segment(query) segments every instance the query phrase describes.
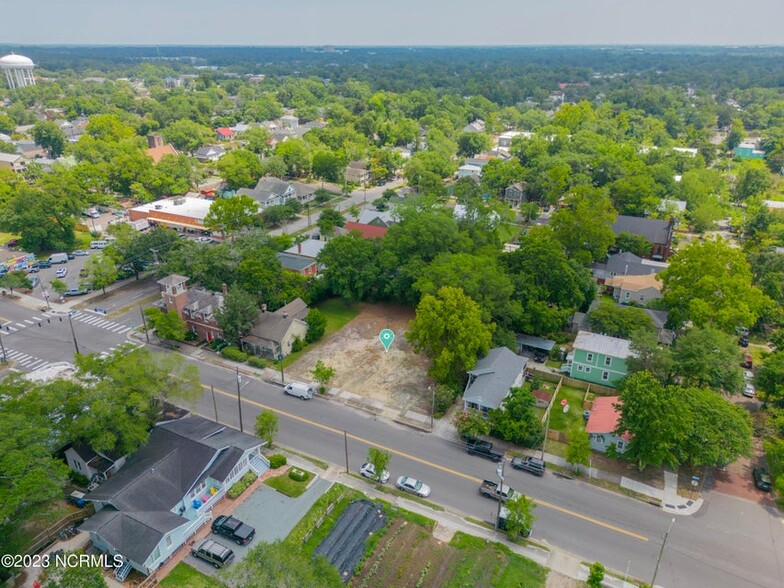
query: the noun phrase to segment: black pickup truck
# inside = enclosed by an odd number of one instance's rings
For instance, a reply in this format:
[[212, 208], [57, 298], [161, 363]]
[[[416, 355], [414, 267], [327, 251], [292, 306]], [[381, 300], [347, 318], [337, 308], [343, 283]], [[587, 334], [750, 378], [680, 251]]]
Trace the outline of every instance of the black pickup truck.
[[212, 532], [218, 534], [222, 535], [234, 541], [239, 545], [244, 545], [250, 542], [256, 534], [254, 528], [231, 516], [219, 516], [213, 522], [211, 528]]
[[476, 439], [467, 440], [466, 448], [467, 454], [480, 456], [495, 462], [501, 462], [504, 458], [504, 453], [492, 450], [493, 444], [487, 441]]

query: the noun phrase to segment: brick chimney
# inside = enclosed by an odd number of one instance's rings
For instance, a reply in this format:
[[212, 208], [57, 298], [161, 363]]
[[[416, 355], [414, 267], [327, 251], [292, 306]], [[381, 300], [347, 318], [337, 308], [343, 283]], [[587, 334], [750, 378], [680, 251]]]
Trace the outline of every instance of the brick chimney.
[[302, 254], [302, 248], [301, 243], [300, 241], [297, 245], [297, 250], [298, 254]]

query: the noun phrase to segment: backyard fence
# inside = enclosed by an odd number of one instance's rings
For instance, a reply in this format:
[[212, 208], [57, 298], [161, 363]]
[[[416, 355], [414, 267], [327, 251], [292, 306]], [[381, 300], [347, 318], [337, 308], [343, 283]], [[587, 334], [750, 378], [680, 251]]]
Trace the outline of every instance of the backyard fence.
[[318, 520], [314, 526], [305, 536], [303, 540], [303, 543], [307, 542], [315, 531], [322, 525], [327, 516], [329, 516], [336, 505], [339, 502], [344, 498], [346, 492], [342, 492], [340, 496], [333, 501], [327, 508], [322, 516]]

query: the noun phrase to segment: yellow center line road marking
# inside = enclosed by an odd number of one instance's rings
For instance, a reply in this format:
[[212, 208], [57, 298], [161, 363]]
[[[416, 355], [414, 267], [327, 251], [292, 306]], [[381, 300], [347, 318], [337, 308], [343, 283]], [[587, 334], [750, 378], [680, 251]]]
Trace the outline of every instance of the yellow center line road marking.
[[[385, 446], [350, 433], [346, 433], [347, 437], [358, 442], [381, 449], [388, 452], [437, 469], [449, 474], [463, 478], [480, 484], [482, 479], [446, 467], [398, 450]], [[622, 528], [559, 506], [545, 501], [533, 499], [536, 504], [562, 513], [644, 542], [649, 541], [647, 537]], [[301, 416], [268, 406], [243, 396], [242, 401], [255, 406], [320, 429], [342, 436], [344, 435], [344, 431], [340, 429], [319, 423]], [[223, 391], [215, 388], [215, 392], [232, 399], [236, 398], [236, 394]], [[210, 390], [210, 386], [202, 385], [205, 390]]]

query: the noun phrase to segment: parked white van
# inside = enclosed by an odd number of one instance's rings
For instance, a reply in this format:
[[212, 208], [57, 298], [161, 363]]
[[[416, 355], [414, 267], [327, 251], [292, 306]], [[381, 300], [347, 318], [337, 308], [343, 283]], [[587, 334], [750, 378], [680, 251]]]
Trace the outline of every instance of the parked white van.
[[316, 391], [312, 387], [300, 382], [293, 382], [286, 385], [284, 388], [285, 393], [299, 398], [303, 400], [308, 400], [312, 398], [315, 392]]
[[48, 261], [53, 264], [62, 264], [67, 263], [68, 259], [68, 255], [65, 253], [55, 253], [49, 256]]
[[96, 241], [91, 241], [90, 245], [90, 249], [103, 249], [108, 246], [108, 241], [104, 240], [94, 240]]

